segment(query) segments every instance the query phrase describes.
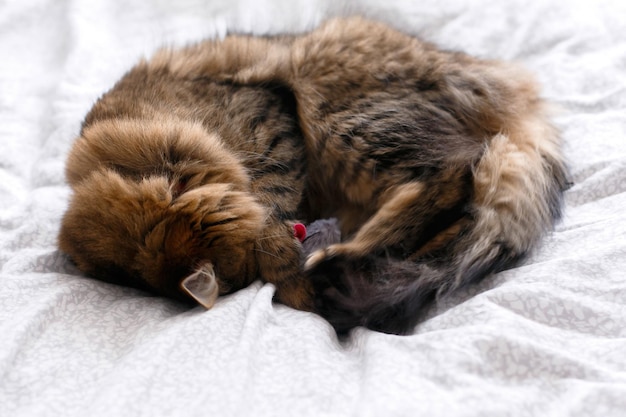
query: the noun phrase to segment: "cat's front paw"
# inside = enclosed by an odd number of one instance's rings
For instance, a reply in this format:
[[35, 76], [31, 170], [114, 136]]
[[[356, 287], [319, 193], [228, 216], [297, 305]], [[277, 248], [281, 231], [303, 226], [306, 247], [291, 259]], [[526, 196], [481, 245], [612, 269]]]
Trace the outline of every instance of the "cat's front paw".
[[267, 227], [257, 244], [256, 253], [257, 260], [262, 279], [266, 282], [274, 284], [276, 288], [276, 300], [286, 305], [300, 310], [311, 311], [313, 307], [313, 292], [311, 284], [302, 272], [302, 248], [299, 240], [303, 237], [300, 230], [297, 234], [293, 222], [278, 222]]

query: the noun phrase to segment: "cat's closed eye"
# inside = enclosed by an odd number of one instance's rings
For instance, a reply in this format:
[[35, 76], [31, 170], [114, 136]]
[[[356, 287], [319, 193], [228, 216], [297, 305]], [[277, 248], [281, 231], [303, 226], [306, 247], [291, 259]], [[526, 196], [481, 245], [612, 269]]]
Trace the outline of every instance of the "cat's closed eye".
[[173, 178], [172, 182], [171, 191], [174, 198], [179, 196], [190, 189], [190, 183], [191, 177], [185, 176]]

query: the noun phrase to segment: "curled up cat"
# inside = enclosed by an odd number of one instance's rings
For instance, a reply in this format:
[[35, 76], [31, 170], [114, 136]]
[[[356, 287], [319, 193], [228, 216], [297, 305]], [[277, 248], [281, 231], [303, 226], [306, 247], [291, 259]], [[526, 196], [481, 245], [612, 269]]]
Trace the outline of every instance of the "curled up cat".
[[[232, 35], [179, 49], [164, 49], [133, 67], [89, 112], [68, 157], [66, 173], [73, 195], [60, 230], [59, 245], [87, 275], [210, 307], [218, 295], [238, 290], [258, 278], [275, 285], [277, 300], [291, 307], [319, 313], [341, 334], [358, 325], [390, 333], [409, 333], [435, 299], [512, 265], [527, 255], [560, 217], [562, 195], [567, 183], [558, 131], [550, 124], [548, 110], [531, 75], [511, 64], [445, 51], [382, 24], [356, 17], [333, 19], [308, 34], [274, 37]], [[294, 223], [336, 217], [342, 238], [303, 257], [301, 243], [293, 236]]]

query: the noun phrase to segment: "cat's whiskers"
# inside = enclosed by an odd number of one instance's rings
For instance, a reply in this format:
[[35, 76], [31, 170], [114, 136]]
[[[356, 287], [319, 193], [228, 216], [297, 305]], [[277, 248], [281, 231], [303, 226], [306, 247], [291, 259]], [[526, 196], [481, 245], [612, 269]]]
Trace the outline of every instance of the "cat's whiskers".
[[281, 258], [277, 255], [268, 251], [257, 248], [254, 248], [253, 251], [257, 252], [262, 253], [271, 257], [278, 259], [280, 259]]
[[260, 238], [257, 239], [257, 241], [260, 241], [265, 240], [278, 238], [284, 236], [283, 234], [276, 234], [274, 235], [270, 235], [264, 236]]

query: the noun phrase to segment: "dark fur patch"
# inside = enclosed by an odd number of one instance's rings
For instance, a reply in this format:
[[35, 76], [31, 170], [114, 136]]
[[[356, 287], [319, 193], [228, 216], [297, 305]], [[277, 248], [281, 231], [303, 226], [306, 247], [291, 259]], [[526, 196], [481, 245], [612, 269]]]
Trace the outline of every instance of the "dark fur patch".
[[[68, 160], [67, 177], [76, 192], [61, 226], [60, 245], [82, 269], [129, 285], [142, 284], [161, 294], [178, 297], [177, 282], [204, 262], [211, 263], [219, 274], [220, 286], [235, 291], [258, 277], [276, 285], [277, 300], [296, 308], [319, 311], [342, 334], [356, 325], [391, 333], [408, 333], [435, 297], [513, 265], [537, 243], [543, 231], [561, 216], [563, 191], [567, 184], [557, 134], [546, 119], [535, 83], [528, 75], [508, 65], [444, 51], [384, 25], [359, 18], [333, 19], [311, 33], [285, 37], [258, 37], [234, 35], [172, 51], [162, 51], [131, 69], [89, 112]], [[337, 216], [345, 241], [310, 258], [313, 268], [305, 277], [301, 248], [293, 234], [293, 222]], [[163, 225], [146, 235], [155, 222]]]
[[316, 298], [316, 311], [329, 321], [339, 334], [345, 334], [354, 327], [361, 326], [386, 333], [403, 334], [411, 331], [423, 315], [424, 310], [430, 306], [445, 274], [440, 271], [421, 264], [384, 257], [370, 256], [359, 259], [349, 259], [339, 256], [327, 260], [315, 267], [309, 274], [314, 286]]

